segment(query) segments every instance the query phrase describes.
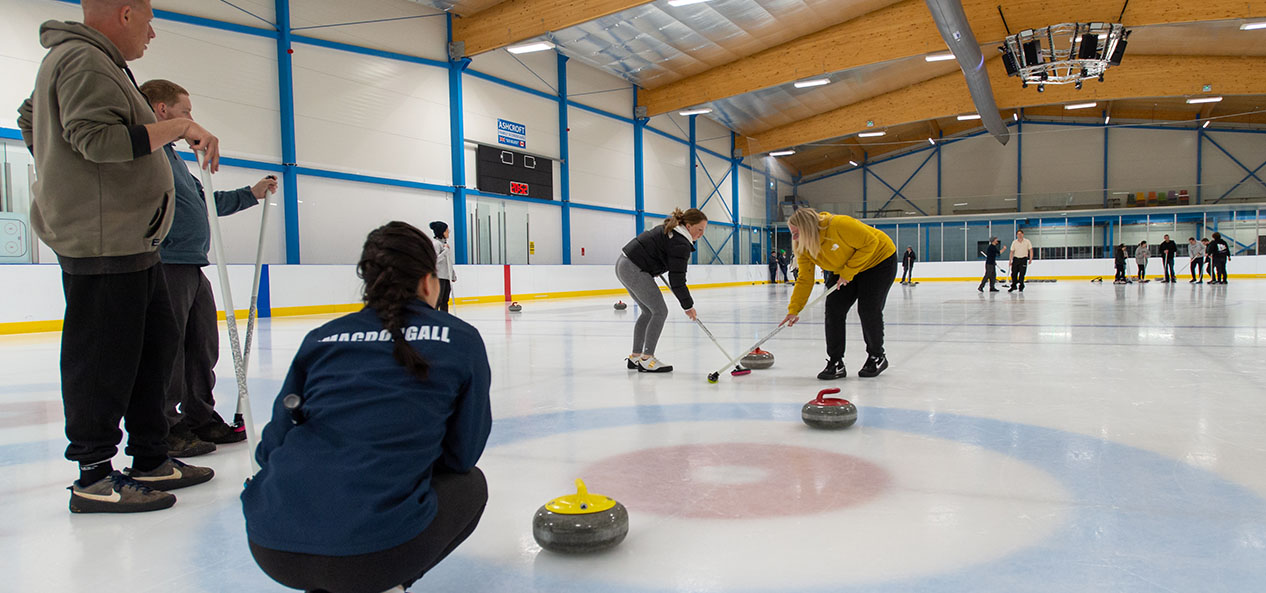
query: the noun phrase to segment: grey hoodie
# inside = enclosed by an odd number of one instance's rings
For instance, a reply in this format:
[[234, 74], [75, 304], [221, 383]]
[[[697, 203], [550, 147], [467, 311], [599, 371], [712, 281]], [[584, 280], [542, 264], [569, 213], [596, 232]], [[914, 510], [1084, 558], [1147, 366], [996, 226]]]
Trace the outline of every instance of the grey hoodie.
[[174, 191], [172, 171], [162, 151], [151, 151], [149, 137], [144, 125], [157, 122], [152, 110], [135, 85], [122, 54], [105, 35], [81, 23], [49, 21], [40, 26], [40, 41], [49, 51], [40, 66], [32, 95], [19, 109], [19, 127], [34, 155], [38, 174], [31, 210], [32, 225], [37, 235], [57, 253], [64, 271], [71, 274], [125, 273], [146, 269], [159, 261], [157, 249], [172, 225]]

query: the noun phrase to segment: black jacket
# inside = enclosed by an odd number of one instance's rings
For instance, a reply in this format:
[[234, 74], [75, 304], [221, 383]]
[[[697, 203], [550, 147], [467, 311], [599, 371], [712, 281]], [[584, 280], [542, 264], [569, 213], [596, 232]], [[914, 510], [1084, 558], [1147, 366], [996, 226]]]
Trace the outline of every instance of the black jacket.
[[1223, 239], [1219, 238], [1210, 242], [1206, 252], [1216, 259], [1227, 259], [1232, 255], [1228, 243]]
[[1174, 241], [1170, 240], [1168, 241], [1164, 241], [1160, 244], [1159, 248], [1164, 259], [1173, 259], [1176, 255], [1177, 245]]
[[913, 250], [904, 252], [902, 259], [902, 263], [903, 267], [911, 267], [917, 260], [917, 255]]
[[686, 284], [686, 273], [692, 254], [695, 250], [693, 242], [685, 236], [675, 231], [666, 235], [662, 224], [640, 234], [623, 247], [623, 253], [644, 272], [654, 276], [658, 276], [667, 272], [669, 286], [685, 311], [693, 308], [693, 301]]
[[986, 250], [986, 265], [996, 265], [996, 260], [1000, 252], [999, 246], [991, 243]]

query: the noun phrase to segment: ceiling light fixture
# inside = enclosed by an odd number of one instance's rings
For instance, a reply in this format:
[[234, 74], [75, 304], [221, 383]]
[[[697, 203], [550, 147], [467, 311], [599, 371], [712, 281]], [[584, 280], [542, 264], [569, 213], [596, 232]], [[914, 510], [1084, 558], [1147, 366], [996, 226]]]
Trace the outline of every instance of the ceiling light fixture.
[[928, 141], [931, 145], [935, 146], [935, 141], [934, 139], [929, 137], [928, 140]]
[[971, 114], [969, 115], [961, 115], [957, 116], [957, 120], [961, 121], [976, 120], [982, 119], [979, 114]]
[[1109, 124], [1110, 120], [1110, 116], [1105, 116], [1104, 125], [1105, 125]]
[[826, 85], [831, 83], [831, 80], [827, 78], [817, 78], [819, 79], [814, 79], [798, 81], [794, 83], [794, 88], [807, 88]]
[[853, 167], [859, 166], [857, 162], [852, 160], [850, 160], [849, 162]]
[[886, 131], [878, 131], [874, 132], [868, 132], [858, 133], [857, 136], [862, 138], [879, 137], [886, 135]]
[[711, 113], [713, 110], [710, 108], [703, 107], [705, 108], [697, 108], [684, 110], [679, 112], [679, 115], [683, 116], [700, 115]]
[[552, 42], [541, 40], [510, 46], [506, 48], [509, 53], [516, 54], [530, 53], [547, 50], [556, 48]]
[[1097, 106], [1097, 102], [1092, 102], [1088, 103], [1069, 104], [1064, 106], [1064, 110], [1073, 110], [1091, 108]]
[[1013, 120], [1016, 121], [1019, 119], [1018, 112], [1014, 113], [1013, 114]]
[[925, 55], [925, 62], [931, 62], [946, 61], [955, 59], [955, 57], [952, 53], [948, 52], [944, 52], [940, 53], [932, 54]]
[[969, 204], [965, 202], [964, 202], [962, 203], [955, 203], [954, 206], [965, 206]]
[[784, 150], [780, 151], [769, 152], [769, 156], [774, 157], [787, 156], [795, 154], [796, 150]]
[[668, 4], [673, 7], [677, 7], [700, 3], [707, 2], [711, 0], [669, 0]]
[[1247, 23], [1241, 24], [1239, 28], [1241, 30], [1253, 30], [1266, 29], [1266, 21], [1257, 22]]
[[1220, 95], [1215, 97], [1207, 97], [1191, 98], [1186, 100], [1186, 104], [1194, 104], [1213, 103], [1220, 102], [1224, 99]]
[[1202, 128], [1206, 128], [1210, 126], [1211, 120], [1206, 120], [1202, 126]]

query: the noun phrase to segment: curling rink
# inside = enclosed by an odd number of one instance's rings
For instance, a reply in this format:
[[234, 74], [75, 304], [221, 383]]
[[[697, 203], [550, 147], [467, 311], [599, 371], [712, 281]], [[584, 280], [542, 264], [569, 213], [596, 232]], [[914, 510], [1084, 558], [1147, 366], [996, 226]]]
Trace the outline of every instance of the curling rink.
[[[460, 305], [454, 312], [481, 330], [492, 362], [494, 429], [480, 466], [490, 480], [490, 505], [473, 537], [410, 590], [417, 592], [914, 592], [930, 593], [1095, 592], [1245, 592], [1262, 590], [1266, 571], [1266, 280], [1234, 280], [1227, 286], [1192, 285], [1031, 282], [1024, 293], [978, 293], [974, 283], [938, 282], [892, 287], [885, 313], [889, 370], [875, 379], [855, 377], [866, 356], [855, 314], [850, 312], [846, 379], [825, 383], [814, 378], [825, 362], [821, 306], [764, 346], [777, 357], [773, 368], [707, 384], [725, 358], [674, 305], [657, 354], [676, 371], [665, 375], [639, 374], [624, 367], [637, 308], [613, 311], [617, 296], [525, 302], [522, 313], [506, 313], [502, 305]], [[254, 592], [285, 591], [261, 573], [249, 556], [238, 495], [249, 470], [246, 444], [227, 445], [188, 462], [216, 468], [212, 483], [174, 492], [180, 500], [172, 510], [128, 516], [72, 515], [65, 508], [76, 467], [66, 460], [58, 377], [59, 334], [0, 336], [0, 571], [4, 591]], [[629, 507], [631, 528], [626, 541], [608, 553], [571, 557], [540, 551], [531, 534], [531, 515], [543, 502], [571, 491], [574, 477]], [[728, 350], [741, 350], [782, 320], [792, 287], [760, 285], [695, 291], [698, 314]], [[330, 316], [263, 320], [249, 383], [259, 429], [303, 335]], [[859, 406], [858, 424], [842, 432], [813, 431], [799, 421], [800, 406], [828, 386]], [[217, 397], [221, 414], [231, 418], [236, 392], [226, 338], [222, 340]]]

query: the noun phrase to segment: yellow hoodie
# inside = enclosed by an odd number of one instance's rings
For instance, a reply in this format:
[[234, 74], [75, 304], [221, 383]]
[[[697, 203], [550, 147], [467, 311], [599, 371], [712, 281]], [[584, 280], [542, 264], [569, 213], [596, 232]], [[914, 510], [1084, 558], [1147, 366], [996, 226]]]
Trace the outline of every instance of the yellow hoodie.
[[789, 314], [798, 315], [805, 306], [814, 284], [817, 267], [839, 274], [843, 281], [851, 282], [857, 274], [873, 267], [896, 253], [896, 246], [886, 233], [846, 215], [833, 215], [827, 212], [819, 212], [821, 250], [816, 260], [806, 252], [796, 257], [800, 273], [795, 285], [788, 309]]

